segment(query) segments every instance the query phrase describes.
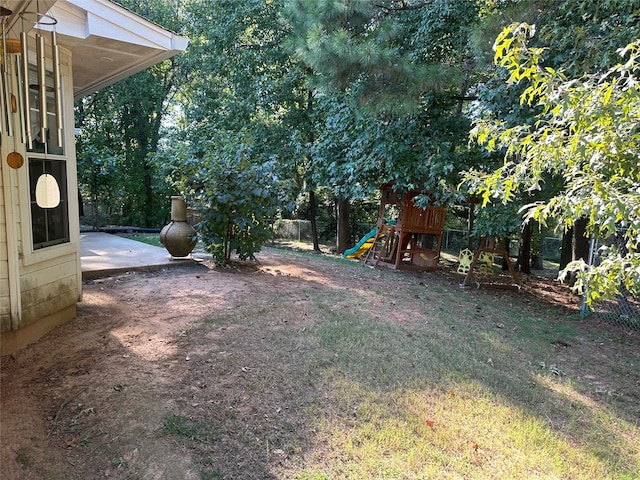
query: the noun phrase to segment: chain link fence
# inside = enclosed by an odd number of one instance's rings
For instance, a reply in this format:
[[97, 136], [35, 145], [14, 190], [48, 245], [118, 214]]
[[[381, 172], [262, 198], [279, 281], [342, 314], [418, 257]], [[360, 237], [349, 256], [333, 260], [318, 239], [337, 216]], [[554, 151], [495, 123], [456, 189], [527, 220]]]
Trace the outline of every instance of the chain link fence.
[[312, 241], [311, 227], [311, 223], [307, 220], [276, 219], [272, 227], [275, 238], [299, 241]]
[[[604, 322], [614, 324], [630, 330], [640, 331], [640, 299], [634, 296], [623, 287], [615, 299], [599, 302], [590, 308], [586, 303], [586, 297], [583, 297], [581, 313], [584, 316], [588, 315], [593, 316]], [[599, 255], [599, 251], [602, 244], [592, 239], [590, 248], [589, 265], [598, 265], [600, 260]], [[623, 235], [616, 235], [612, 241], [621, 252], [626, 252], [626, 247]]]
[[[586, 304], [584, 297], [581, 308], [581, 316], [592, 316], [604, 322], [614, 324], [630, 330], [640, 331], [640, 299], [635, 297], [624, 289], [615, 299], [599, 302], [590, 309]], [[274, 233], [277, 238], [305, 241], [311, 241], [311, 233], [310, 222], [303, 220], [278, 220], [273, 224]], [[449, 229], [443, 232], [442, 250], [457, 255], [461, 249], [467, 248], [468, 236], [466, 231]], [[541, 243], [541, 253], [545, 260], [555, 262], [559, 261], [561, 238], [545, 237]], [[598, 254], [601, 244], [594, 241], [591, 245], [591, 250], [589, 263], [596, 266], [600, 260]], [[617, 248], [625, 249], [623, 236], [619, 235], [615, 239]], [[512, 252], [517, 252], [517, 242], [512, 242]], [[370, 225], [362, 227], [366, 230]]]

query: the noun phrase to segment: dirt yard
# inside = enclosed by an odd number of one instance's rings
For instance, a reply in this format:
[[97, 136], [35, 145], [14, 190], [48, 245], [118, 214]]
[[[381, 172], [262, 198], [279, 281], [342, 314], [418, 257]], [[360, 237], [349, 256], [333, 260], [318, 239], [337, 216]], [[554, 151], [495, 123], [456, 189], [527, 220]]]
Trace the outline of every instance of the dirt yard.
[[[86, 282], [77, 318], [57, 329], [35, 344], [2, 360], [1, 395], [1, 476], [3, 480], [116, 478], [120, 479], [293, 478], [303, 462], [312, 431], [304, 431], [305, 417], [313, 415], [314, 405], [308, 398], [324, 399], [321, 387], [300, 356], [302, 332], [313, 323], [323, 322], [306, 308], [314, 291], [327, 295], [376, 290], [390, 294], [367, 297], [369, 312], [399, 323], [410, 322], [416, 308], [411, 302], [388, 300], [406, 284], [418, 285], [430, 292], [456, 291], [460, 278], [449, 272], [430, 274], [380, 273], [370, 269], [340, 265], [337, 261], [317, 261], [309, 256], [285, 254], [272, 249], [259, 255], [260, 264], [246, 264], [233, 268], [214, 268], [209, 264], [150, 273], [132, 273]], [[578, 301], [552, 282], [530, 280], [522, 292], [499, 292], [500, 302], [511, 297], [541, 310], [557, 309], [574, 311]], [[277, 350], [268, 345], [276, 332], [285, 339]], [[471, 296], [499, 295], [488, 291], [474, 290]], [[210, 423], [198, 422], [205, 416]], [[251, 310], [242, 308], [253, 303]]]

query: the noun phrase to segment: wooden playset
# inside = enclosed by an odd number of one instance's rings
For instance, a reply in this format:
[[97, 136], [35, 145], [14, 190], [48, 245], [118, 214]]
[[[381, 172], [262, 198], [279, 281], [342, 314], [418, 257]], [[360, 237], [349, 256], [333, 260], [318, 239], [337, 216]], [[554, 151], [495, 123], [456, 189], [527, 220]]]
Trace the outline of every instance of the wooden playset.
[[[393, 181], [381, 186], [381, 199], [376, 234], [364, 260], [366, 265], [383, 266], [396, 269], [428, 271], [437, 269], [442, 241], [446, 208], [432, 206], [425, 209], [416, 205], [414, 200], [421, 192], [411, 192], [400, 194], [393, 189]], [[396, 223], [387, 220], [397, 212]]]
[[[511, 262], [505, 247], [502, 237], [496, 236], [484, 236], [481, 240], [478, 248], [475, 253], [467, 249], [460, 252], [458, 273], [465, 274], [465, 278], [461, 286], [466, 287], [470, 286], [476, 270], [483, 273], [493, 274], [493, 270], [494, 258], [499, 255], [507, 266], [514, 284], [508, 285], [491, 284], [491, 286], [504, 287], [508, 288], [514, 286], [519, 289], [519, 278]], [[475, 282], [479, 288], [481, 282]]]

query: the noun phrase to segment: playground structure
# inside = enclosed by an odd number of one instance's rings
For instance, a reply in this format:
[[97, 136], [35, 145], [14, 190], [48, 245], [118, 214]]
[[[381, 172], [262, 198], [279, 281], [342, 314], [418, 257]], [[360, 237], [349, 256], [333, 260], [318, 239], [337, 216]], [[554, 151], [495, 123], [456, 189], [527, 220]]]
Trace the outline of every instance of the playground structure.
[[[432, 271], [438, 268], [443, 237], [446, 208], [433, 206], [425, 208], [415, 205], [415, 198], [422, 192], [412, 191], [401, 195], [393, 189], [393, 181], [381, 185], [381, 199], [376, 227], [365, 235], [354, 247], [344, 252], [344, 258], [364, 258], [365, 264], [403, 270]], [[507, 267], [513, 281], [512, 285], [500, 285], [493, 283], [487, 285], [501, 287], [519, 287], [519, 280], [505, 247], [503, 237], [487, 235], [482, 238], [476, 252], [466, 249], [460, 252], [458, 272], [465, 275], [462, 287], [467, 287], [474, 283], [479, 287], [481, 283], [474, 280], [475, 272], [494, 275], [494, 259], [499, 255]], [[392, 216], [397, 218], [388, 221]]]
[[[495, 256], [500, 255], [507, 266], [513, 281], [513, 285], [500, 285], [503, 287], [519, 286], [519, 278], [514, 268], [504, 245], [504, 240], [498, 236], [484, 236], [481, 240], [478, 248], [475, 253], [467, 249], [460, 252], [460, 263], [458, 269], [458, 273], [465, 274], [465, 278], [461, 286], [466, 287], [470, 286], [473, 280], [475, 271], [477, 270], [484, 273], [493, 274], [493, 265]], [[475, 282], [479, 288], [480, 282]], [[496, 283], [491, 286], [499, 286]]]
[[362, 257], [371, 247], [375, 238], [377, 231], [377, 227], [376, 227], [361, 238], [360, 240], [353, 248], [345, 250], [343, 256], [350, 259]]
[[[446, 208], [432, 206], [425, 209], [415, 204], [415, 197], [421, 193], [416, 191], [400, 194], [393, 190], [393, 181], [381, 185], [381, 200], [376, 228], [370, 232], [353, 253], [360, 251], [361, 256], [364, 249], [368, 246], [364, 262], [369, 265], [408, 270], [429, 271], [437, 269], [442, 241]], [[393, 216], [394, 212], [398, 214], [396, 220], [387, 222], [387, 218]]]

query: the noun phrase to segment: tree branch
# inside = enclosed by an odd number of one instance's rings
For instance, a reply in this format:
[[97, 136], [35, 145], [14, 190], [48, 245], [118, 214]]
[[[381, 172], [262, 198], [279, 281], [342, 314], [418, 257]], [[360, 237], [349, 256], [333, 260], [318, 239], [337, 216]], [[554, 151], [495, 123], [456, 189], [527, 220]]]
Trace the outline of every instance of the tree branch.
[[463, 96], [452, 96], [451, 98], [461, 101], [473, 101], [478, 99], [478, 97], [476, 96], [467, 96], [461, 95]]
[[402, 0], [401, 6], [387, 6], [379, 4], [374, 5], [378, 8], [385, 10], [386, 12], [399, 11], [406, 11], [417, 10], [425, 7], [428, 2], [424, 1], [412, 4], [408, 4], [405, 0]]

